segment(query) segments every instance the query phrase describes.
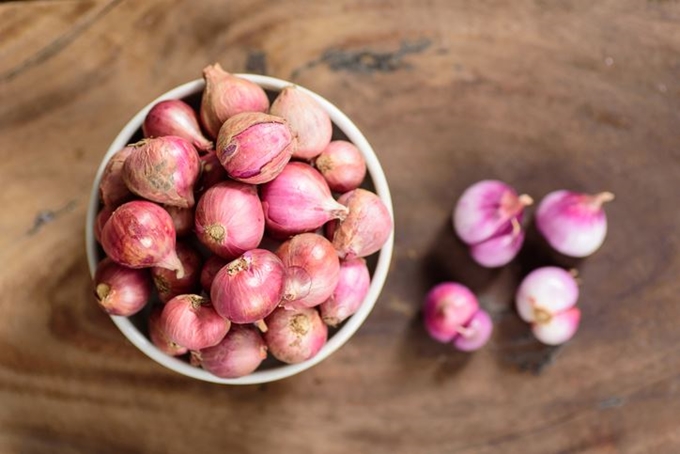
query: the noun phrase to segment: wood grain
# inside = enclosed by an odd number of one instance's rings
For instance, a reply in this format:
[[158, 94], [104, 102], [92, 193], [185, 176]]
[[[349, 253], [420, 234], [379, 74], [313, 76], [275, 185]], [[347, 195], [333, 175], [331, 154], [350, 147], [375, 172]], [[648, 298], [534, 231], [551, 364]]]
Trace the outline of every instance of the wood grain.
[[[0, 206], [0, 453], [255, 452], [333, 453], [360, 452], [425, 453], [680, 453], [680, 332], [679, 277], [680, 111], [680, 3], [671, 0], [533, 1], [456, 0], [340, 1], [42, 1], [0, 3]], [[84, 250], [84, 216], [91, 182], [101, 157], [121, 126], [152, 97], [199, 75], [203, 65], [216, 61], [234, 71], [254, 70], [300, 83], [328, 98], [354, 119], [376, 149], [390, 181], [396, 212], [396, 249], [389, 280], [372, 316], [348, 344], [322, 364], [294, 378], [260, 387], [224, 387], [191, 381], [158, 366], [130, 345], [91, 300]], [[451, 232], [449, 217], [454, 201], [465, 187], [481, 178], [501, 178], [538, 199], [552, 189], [612, 190], [618, 199], [607, 207], [611, 231], [602, 250], [578, 264], [549, 256], [533, 233], [520, 259], [500, 272], [475, 267]], [[512, 310], [511, 295], [521, 275], [543, 262], [578, 266], [582, 277], [583, 322], [576, 339], [560, 349], [539, 347]], [[427, 339], [418, 317], [418, 307], [429, 286], [443, 280], [458, 280], [471, 286], [496, 321], [491, 345], [472, 356], [456, 353]]]

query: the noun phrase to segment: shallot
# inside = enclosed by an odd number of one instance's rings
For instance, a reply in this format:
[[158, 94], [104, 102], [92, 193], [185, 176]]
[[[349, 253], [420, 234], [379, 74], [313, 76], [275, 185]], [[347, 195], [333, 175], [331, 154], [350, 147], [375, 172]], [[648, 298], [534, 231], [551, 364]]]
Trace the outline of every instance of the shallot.
[[260, 333], [256, 328], [245, 325], [233, 325], [225, 337], [217, 345], [200, 350], [192, 352], [192, 361], [214, 375], [223, 378], [238, 378], [249, 374], [255, 371], [267, 356], [267, 347]]
[[184, 271], [183, 277], [178, 278], [175, 272], [161, 267], [151, 267], [151, 274], [160, 299], [162, 302], [166, 302], [178, 295], [194, 293], [199, 288], [199, 279], [201, 271], [201, 258], [198, 252], [186, 243], [179, 241], [176, 245], [176, 252]]
[[326, 180], [331, 190], [335, 192], [344, 193], [350, 191], [359, 187], [365, 178], [366, 172], [366, 163], [364, 157], [354, 144], [341, 140], [337, 140], [331, 142], [315, 160], [314, 164]]
[[226, 265], [227, 265], [228, 261], [217, 255], [213, 254], [205, 260], [201, 271], [200, 278], [200, 283], [203, 290], [209, 294], [211, 289], [212, 283], [215, 277], [220, 270]]
[[226, 171], [220, 162], [214, 150], [212, 150], [200, 157], [201, 163], [201, 175], [195, 187], [198, 193], [202, 194], [208, 189], [217, 184], [227, 179], [228, 177]]
[[327, 342], [328, 329], [317, 312], [314, 308], [301, 308], [290, 310], [279, 308], [265, 319], [268, 329], [264, 335], [265, 341], [272, 355], [281, 361], [290, 364], [300, 363], [315, 356]]
[[337, 326], [350, 316], [354, 314], [361, 306], [369, 290], [371, 277], [365, 260], [361, 258], [355, 258], [353, 259], [341, 261], [338, 282], [331, 296], [319, 306], [320, 315], [325, 323], [331, 326]]
[[334, 219], [344, 219], [348, 213], [348, 208], [334, 200], [327, 184], [319, 172], [309, 165], [301, 162], [290, 162], [277, 178], [261, 187], [261, 197], [267, 230], [272, 235], [279, 238], [316, 230], [327, 222]]
[[579, 288], [573, 274], [559, 267], [548, 266], [536, 269], [525, 277], [518, 288], [515, 299], [516, 305], [519, 315], [523, 320], [532, 324], [532, 331], [538, 340], [549, 345], [557, 345], [568, 341], [575, 333], [578, 327], [580, 319], [580, 311], [575, 305], [579, 296]]
[[181, 237], [189, 235], [192, 231], [194, 226], [194, 208], [183, 208], [175, 206], [165, 206], [164, 208], [171, 216], [177, 237]]
[[259, 322], [273, 311], [282, 299], [285, 280], [285, 268], [280, 259], [272, 252], [261, 249], [254, 249], [247, 252], [221, 269], [214, 278], [211, 288], [211, 298], [218, 313], [223, 317], [235, 323], [243, 324]]
[[147, 270], [133, 269], [122, 266], [107, 258], [98, 264], [94, 279], [94, 291], [98, 304], [103, 310], [112, 315], [129, 316], [138, 312], [145, 306], [151, 295], [151, 281]]
[[258, 184], [270, 181], [278, 175], [289, 161], [296, 145], [296, 139], [286, 121], [279, 117], [257, 112], [244, 112], [228, 119], [220, 128], [217, 140], [216, 151], [217, 157], [229, 176], [234, 179], [245, 183]]
[[231, 325], [230, 321], [219, 316], [209, 301], [201, 296], [190, 294], [176, 296], [165, 304], [161, 314], [160, 326], [163, 331], [172, 342], [192, 350], [198, 350], [215, 345], [221, 341], [229, 330]]
[[114, 209], [121, 204], [133, 199], [134, 195], [127, 187], [123, 178], [123, 170], [124, 162], [134, 149], [132, 146], [126, 146], [111, 157], [105, 167], [101, 177], [99, 189], [101, 198], [105, 206]]
[[293, 133], [297, 136], [297, 146], [293, 153], [293, 157], [301, 159], [311, 159], [319, 155], [329, 145], [332, 134], [332, 124], [329, 116], [325, 109], [311, 96], [301, 88], [291, 85], [283, 89], [278, 95], [270, 107], [270, 114], [278, 116], [287, 120]]
[[469, 187], [460, 198], [455, 208], [453, 217], [454, 229], [463, 242], [468, 244], [472, 258], [480, 265], [491, 268], [505, 265], [515, 258], [523, 244], [525, 235], [520, 223], [522, 219], [524, 208], [534, 202], [528, 195], [518, 196], [514, 189], [505, 183], [497, 180], [483, 180]]
[[162, 307], [156, 305], [151, 311], [149, 316], [148, 323], [149, 338], [156, 347], [163, 352], [171, 356], [179, 356], [188, 352], [187, 348], [181, 346], [170, 340], [166, 333], [165, 333], [161, 324]]
[[536, 226], [539, 231], [553, 248], [562, 254], [573, 257], [585, 257], [595, 252], [603, 244], [607, 231], [607, 217], [602, 207], [604, 203], [614, 200], [614, 195], [610, 192], [603, 192], [593, 195], [563, 190], [559, 190], [550, 193], [543, 198], [536, 211]]
[[283, 263], [286, 271], [286, 277], [283, 297], [284, 301], [283, 305], [287, 308], [298, 307], [314, 307], [328, 299], [332, 294], [338, 283], [340, 270], [340, 263], [333, 245], [324, 237], [315, 233], [304, 233], [295, 236], [283, 243], [279, 248], [276, 253]]
[[132, 201], [120, 206], [114, 211], [102, 230], [101, 235], [101, 244], [108, 257], [119, 264], [132, 268], [142, 268], [154, 266], [166, 268], [177, 272], [177, 277], [181, 278], [184, 274], [184, 270], [175, 250], [176, 238], [172, 217], [161, 207], [153, 203], [145, 201]]
[[213, 148], [213, 143], [205, 137], [201, 131], [196, 113], [188, 104], [180, 100], [166, 100], [159, 102], [152, 107], [148, 113], [143, 123], [142, 128], [145, 137], [178, 136], [188, 141], [198, 150], [206, 152]]
[[262, 206], [258, 197], [255, 186], [233, 181], [225, 181], [214, 186], [207, 190], [198, 203], [195, 214], [195, 228], [198, 239], [215, 254], [227, 259], [232, 259], [242, 254], [246, 251], [257, 247], [263, 237], [265, 224]]
[[135, 148], [125, 161], [123, 168], [123, 178], [128, 188], [134, 193], [146, 199], [167, 205], [177, 206], [186, 208], [194, 205], [193, 189], [199, 175], [200, 165], [198, 154], [195, 148], [183, 138], [175, 136], [165, 136], [151, 139], [144, 139], [131, 146]]
[[206, 130], [213, 138], [217, 136], [220, 128], [226, 120], [239, 113], [246, 112], [266, 112], [269, 107], [269, 101], [265, 92], [261, 87], [254, 83], [226, 72], [218, 63], [203, 68], [203, 76], [206, 84], [200, 109], [200, 118]]
[[337, 202], [348, 207], [349, 212], [345, 219], [340, 219], [328, 224], [327, 233], [337, 251], [340, 258], [349, 259], [356, 257], [366, 257], [378, 251], [388, 240], [392, 231], [392, 218], [386, 206], [376, 194], [361, 188], [359, 188], [341, 195]]
[[423, 307], [423, 316], [425, 327], [431, 337], [436, 340], [443, 343], [451, 342], [459, 333], [459, 328], [468, 322], [479, 309], [479, 304], [474, 294], [466, 287], [460, 284], [452, 282], [445, 282], [437, 285], [428, 292]]

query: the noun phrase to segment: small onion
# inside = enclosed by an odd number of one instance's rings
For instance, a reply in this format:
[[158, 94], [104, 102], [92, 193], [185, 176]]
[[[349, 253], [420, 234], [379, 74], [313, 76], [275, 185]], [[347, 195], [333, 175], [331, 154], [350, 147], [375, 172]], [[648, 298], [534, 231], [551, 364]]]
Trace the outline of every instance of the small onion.
[[164, 208], [171, 216], [177, 237], [181, 237], [189, 235], [192, 231], [194, 226], [194, 208], [183, 208], [175, 206], [164, 206]]
[[515, 190], [510, 186], [503, 182], [495, 180], [483, 180], [467, 188], [458, 201], [453, 214], [453, 221], [455, 230], [462, 241], [469, 245], [478, 243], [487, 240], [505, 229], [511, 223], [513, 219], [520, 220], [525, 207], [533, 202], [529, 196], [525, 195], [518, 196]]
[[331, 190], [335, 192], [344, 193], [350, 191], [359, 187], [365, 178], [366, 172], [366, 163], [364, 157], [354, 144], [341, 140], [331, 142], [319, 156], [315, 159], [314, 164], [326, 180]]
[[99, 189], [101, 198], [105, 206], [114, 209], [121, 204], [133, 199], [134, 195], [128, 188], [125, 183], [123, 177], [123, 166], [125, 161], [135, 148], [131, 146], [127, 146], [113, 155], [106, 165], [101, 177]]
[[521, 318], [532, 324], [532, 331], [539, 341], [549, 345], [555, 345], [563, 343], [570, 339], [576, 332], [580, 319], [580, 310], [575, 307], [579, 296], [579, 288], [573, 274], [561, 268], [549, 266], [536, 269], [525, 277], [518, 288], [515, 299], [516, 307]]
[[203, 290], [209, 294], [211, 289], [212, 283], [215, 277], [220, 270], [226, 265], [227, 265], [228, 261], [217, 255], [212, 255], [207, 258], [202, 268], [200, 276], [200, 283]]
[[94, 279], [94, 291], [98, 304], [103, 310], [112, 315], [129, 316], [138, 312], [145, 306], [151, 295], [151, 282], [147, 270], [132, 269], [122, 266], [107, 258], [98, 264]]
[[221, 341], [230, 329], [231, 323], [218, 315], [209, 301], [197, 295], [186, 294], [188, 295], [179, 295], [167, 302], [162, 311], [160, 323], [161, 328], [172, 342], [192, 350], [198, 350], [215, 345]]
[[261, 249], [252, 249], [228, 264], [218, 272], [213, 281], [211, 288], [211, 298], [218, 313], [223, 317], [235, 323], [245, 324], [258, 322], [271, 313], [282, 299], [285, 280], [285, 268], [280, 259], [272, 252]]
[[279, 117], [257, 112], [244, 112], [228, 119], [219, 130], [216, 148], [216, 153], [220, 162], [227, 172], [228, 176], [238, 181], [253, 184], [261, 184], [272, 180], [279, 174], [290, 159], [296, 144], [296, 139], [286, 121]]
[[564, 255], [581, 258], [593, 253], [603, 244], [607, 231], [607, 217], [601, 205], [614, 199], [614, 195], [608, 191], [593, 195], [563, 190], [552, 192], [543, 198], [536, 211], [536, 225], [539, 231], [553, 248]]
[[196, 149], [185, 139], [175, 136], [166, 136], [150, 139], [145, 139], [133, 145], [135, 148], [125, 161], [123, 168], [123, 178], [128, 188], [134, 193], [146, 199], [167, 205], [177, 206], [186, 208], [194, 205], [193, 188], [199, 176], [200, 164]]
[[319, 155], [329, 144], [332, 134], [332, 124], [329, 116], [325, 109], [311, 96], [298, 87], [294, 86], [288, 86], [281, 91], [271, 105], [270, 114], [281, 117], [287, 120], [293, 133], [297, 136], [297, 146], [293, 153], [293, 157], [301, 159], [311, 159]]
[[196, 185], [196, 189], [199, 194], [203, 193], [208, 189], [221, 182], [228, 179], [228, 176], [225, 169], [221, 164], [214, 150], [211, 151], [200, 157], [201, 163], [201, 172], [200, 177]]
[[151, 274], [160, 299], [162, 302], [166, 302], [178, 295], [194, 293], [198, 289], [201, 270], [201, 258], [197, 251], [186, 243], [178, 242], [176, 245], [176, 252], [184, 271], [183, 277], [178, 278], [175, 272], [161, 267], [151, 267]]
[[162, 308], [159, 306], [155, 306], [152, 310], [149, 316], [148, 322], [149, 338], [156, 347], [163, 352], [171, 356], [179, 356], [188, 352], [188, 348], [180, 346], [169, 339], [167, 335], [163, 330], [161, 323]]
[[283, 263], [286, 271], [286, 277], [283, 298], [285, 308], [300, 307], [313, 307], [319, 305], [331, 296], [338, 283], [340, 270], [340, 263], [336, 252], [331, 243], [324, 237], [315, 233], [304, 233], [295, 236], [282, 244], [276, 253]]
[[265, 320], [269, 330], [264, 334], [265, 341], [272, 355], [284, 363], [293, 364], [307, 360], [315, 356], [327, 342], [328, 329], [317, 312], [314, 308], [302, 308], [291, 310], [278, 308], [270, 315]]
[[328, 299], [319, 306], [320, 313], [322, 318], [325, 323], [331, 326], [337, 326], [350, 316], [354, 314], [361, 306], [369, 290], [371, 277], [365, 260], [360, 257], [340, 262], [340, 267], [338, 283], [329, 299]]
[[423, 309], [423, 316], [425, 327], [431, 337], [436, 340], [443, 343], [451, 342], [459, 333], [460, 327], [468, 323], [473, 316], [479, 309], [479, 304], [474, 294], [466, 287], [460, 284], [452, 282], [446, 282], [437, 285], [430, 290], [426, 297]]
[[198, 151], [207, 152], [213, 148], [213, 143], [205, 137], [201, 131], [196, 113], [191, 106], [180, 100], [165, 100], [157, 103], [151, 108], [144, 121], [142, 127], [144, 136], [148, 138], [166, 136], [178, 136], [190, 142]]
[[346, 218], [329, 223], [326, 232], [341, 258], [350, 259], [356, 257], [366, 257], [378, 251], [388, 240], [392, 231], [392, 219], [387, 208], [377, 195], [364, 189], [359, 188], [344, 194], [338, 199], [338, 203], [344, 205], [350, 210]]
[[226, 120], [239, 113], [246, 112], [266, 112], [269, 107], [269, 100], [264, 90], [256, 84], [245, 79], [233, 75], [223, 70], [218, 63], [203, 68], [203, 75], [206, 84], [202, 99], [200, 111], [200, 118], [206, 130], [213, 138], [217, 136], [220, 128]]
[[195, 228], [198, 239], [215, 254], [227, 259], [232, 259], [251, 249], [256, 248], [262, 239], [265, 225], [262, 207], [255, 186], [232, 181], [225, 181], [214, 186], [207, 190], [198, 203], [195, 214]]
[[120, 264], [132, 268], [142, 268], [155, 266], [177, 271], [177, 277], [181, 278], [184, 273], [181, 263], [175, 251], [176, 239], [172, 218], [164, 209], [157, 205], [146, 201], [132, 201], [120, 206], [114, 211], [102, 230], [101, 235], [101, 243], [104, 250], [111, 259]]
[[347, 216], [348, 208], [337, 202], [333, 198], [327, 184], [319, 172], [309, 165], [301, 162], [290, 162], [277, 178], [261, 187], [261, 197], [265, 218], [266, 228], [271, 235], [277, 237], [287, 237], [300, 233], [314, 231], [329, 221], [335, 219], [343, 219]]
[[233, 325], [222, 341], [215, 346], [203, 349], [197, 352], [192, 352], [192, 361], [217, 377], [226, 378], [238, 378], [249, 374], [255, 371], [267, 356], [267, 347], [259, 331], [252, 326]]

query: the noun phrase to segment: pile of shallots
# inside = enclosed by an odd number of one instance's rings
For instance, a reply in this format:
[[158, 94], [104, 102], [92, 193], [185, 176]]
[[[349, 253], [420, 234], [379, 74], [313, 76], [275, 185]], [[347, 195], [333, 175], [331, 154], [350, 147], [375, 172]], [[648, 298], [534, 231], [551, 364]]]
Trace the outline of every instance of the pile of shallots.
[[144, 139], [120, 150], [109, 160], [100, 182], [102, 207], [96, 218], [95, 235], [107, 257], [99, 263], [93, 282], [98, 303], [108, 314], [126, 316], [136, 314], [151, 301], [148, 320], [149, 339], [162, 351], [173, 356], [185, 355], [190, 362], [220, 377], [231, 378], [247, 375], [256, 370], [269, 352], [282, 363], [299, 363], [315, 356], [327, 341], [328, 326], [336, 327], [359, 309], [368, 291], [371, 277], [364, 258], [377, 252], [389, 238], [393, 225], [389, 211], [377, 195], [360, 187], [367, 171], [363, 156], [352, 143], [332, 139], [332, 123], [326, 111], [304, 90], [291, 85], [282, 90], [271, 104], [265, 91], [256, 84], [228, 73], [216, 64], [203, 69], [206, 84], [199, 112], [181, 100], [161, 101], [152, 107], [143, 124]]
[[[491, 268], [505, 266], [516, 257], [524, 243], [525, 233], [522, 223], [525, 208], [534, 202], [528, 195], [518, 195], [514, 188], [499, 180], [483, 180], [467, 188], [458, 200], [453, 213], [453, 226], [460, 240], [467, 245], [472, 259], [481, 266]], [[519, 317], [529, 324], [536, 339], [546, 345], [557, 345], [567, 342], [577, 331], [582, 313], [576, 305], [579, 297], [579, 288], [575, 270], [568, 270], [555, 266], [545, 266], [533, 270], [523, 278], [515, 294], [515, 304]], [[609, 192], [590, 194], [564, 190], [549, 192], [541, 201], [535, 213], [535, 224], [538, 231], [550, 248], [567, 257], [584, 258], [595, 252], [604, 242], [607, 231], [607, 219], [602, 205], [614, 199], [614, 195]], [[454, 281], [437, 284], [427, 295], [423, 307], [423, 317], [426, 329], [432, 338], [443, 343], [452, 343], [459, 351], [470, 351], [481, 348], [490, 338], [493, 327], [492, 320], [488, 313], [479, 307], [478, 298], [466, 287]]]

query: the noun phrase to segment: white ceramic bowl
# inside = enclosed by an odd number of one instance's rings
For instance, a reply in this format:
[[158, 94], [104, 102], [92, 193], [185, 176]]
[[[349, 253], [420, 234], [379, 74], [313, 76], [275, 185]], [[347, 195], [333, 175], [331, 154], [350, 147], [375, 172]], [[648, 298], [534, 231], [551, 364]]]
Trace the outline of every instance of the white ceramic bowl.
[[[111, 316], [113, 321], [127, 338], [146, 355], [162, 365], [176, 372], [196, 379], [223, 384], [255, 384], [275, 381], [297, 374], [319, 363], [341, 347], [361, 326], [373, 308], [386, 280], [393, 249], [393, 231], [388, 240], [379, 253], [375, 267], [372, 271], [372, 279], [368, 294], [359, 311], [347, 320], [332, 336], [316, 356], [300, 364], [274, 366], [268, 369], [258, 370], [250, 375], [234, 379], [225, 379], [217, 377], [202, 369], [194, 367], [179, 359], [169, 356], [158, 350], [144, 334], [127, 317]], [[204, 88], [204, 80], [198, 79], [179, 86], [165, 93], [150, 103], [140, 111], [126, 124], [110, 146], [99, 167], [92, 189], [86, 221], [86, 241], [87, 255], [90, 273], [93, 277], [97, 264], [101, 259], [98, 247], [94, 238], [94, 222], [99, 206], [99, 184], [105, 165], [114, 154], [126, 145], [140, 128], [146, 115], [153, 105], [162, 100], [173, 99], [184, 99], [201, 93]], [[314, 97], [328, 112], [332, 121], [363, 154], [367, 164], [367, 169], [377, 193], [393, 216], [393, 210], [389, 188], [382, 168], [371, 146], [357, 127], [342, 111], [322, 97], [308, 90], [303, 89]], [[292, 83], [280, 79], [259, 75], [239, 74], [239, 76], [252, 81], [269, 91], [277, 92]]]

